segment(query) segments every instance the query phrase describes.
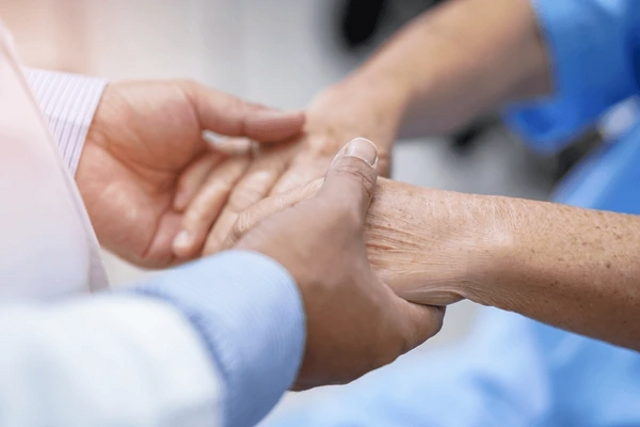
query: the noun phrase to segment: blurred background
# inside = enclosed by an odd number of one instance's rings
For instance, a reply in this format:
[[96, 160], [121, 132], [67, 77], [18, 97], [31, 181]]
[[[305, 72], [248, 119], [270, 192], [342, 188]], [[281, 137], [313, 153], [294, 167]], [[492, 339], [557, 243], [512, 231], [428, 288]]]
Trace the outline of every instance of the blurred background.
[[[341, 78], [365, 59], [372, 50], [404, 23], [439, 2], [431, 0], [22, 0], [0, 0], [0, 17], [13, 32], [24, 60], [30, 66], [96, 75], [109, 79], [162, 78], [192, 78], [251, 100], [285, 108], [303, 108], [318, 91]], [[434, 139], [400, 141], [394, 159], [394, 178], [414, 184], [458, 191], [547, 199], [556, 182], [580, 159], [600, 142], [598, 132], [589, 133], [572, 149], [552, 158], [541, 158], [531, 153], [502, 127], [497, 117], [485, 117], [457, 134]], [[443, 333], [417, 352], [453, 342], [464, 336], [473, 320], [474, 305], [463, 303], [450, 308]], [[113, 282], [119, 284], [131, 281], [143, 273], [107, 255], [108, 269]], [[287, 397], [278, 410], [286, 411], [300, 402], [331, 392], [331, 388]]]

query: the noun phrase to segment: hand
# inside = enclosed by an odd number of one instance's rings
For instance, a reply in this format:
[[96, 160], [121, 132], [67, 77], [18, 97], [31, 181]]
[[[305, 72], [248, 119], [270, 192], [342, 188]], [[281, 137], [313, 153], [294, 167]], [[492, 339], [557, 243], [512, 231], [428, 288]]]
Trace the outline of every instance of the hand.
[[[240, 213], [269, 195], [282, 193], [324, 176], [333, 158], [348, 140], [361, 136], [370, 138], [377, 142], [379, 154], [379, 169], [385, 177], [389, 174], [391, 145], [395, 134], [399, 115], [370, 109], [374, 104], [365, 101], [355, 102], [355, 98], [363, 98], [366, 91], [349, 90], [345, 87], [332, 88], [319, 96], [312, 104], [307, 113], [307, 124], [303, 135], [277, 147], [267, 148], [263, 147], [257, 157], [231, 193], [228, 201], [221, 214], [216, 210], [209, 210], [205, 207], [211, 204], [207, 197], [208, 190], [205, 185], [191, 202], [183, 226], [186, 233], [191, 238], [178, 240], [174, 246], [175, 253], [182, 258], [194, 257], [202, 253], [206, 255], [219, 251], [224, 239]], [[393, 104], [389, 100], [384, 106]]]
[[181, 228], [184, 217], [182, 210], [195, 191], [206, 182], [210, 212], [222, 208], [232, 187], [249, 165], [250, 159], [245, 156], [226, 156], [212, 148], [203, 138], [203, 131], [208, 130], [224, 135], [243, 136], [267, 143], [292, 137], [302, 131], [304, 116], [300, 113], [283, 113], [248, 103], [189, 81], [168, 81], [162, 82], [111, 83], [106, 89], [89, 132], [76, 176], [77, 183], [99, 239], [103, 245], [125, 259], [145, 267], [165, 267], [180, 261], [173, 254], [172, 243]]
[[306, 353], [296, 385], [296, 389], [305, 389], [321, 385], [347, 383], [372, 370], [389, 363], [405, 352], [417, 346], [438, 332], [442, 326], [443, 309], [410, 304], [399, 298], [373, 273], [368, 261], [364, 241], [364, 229], [365, 218], [376, 184], [376, 171], [374, 167], [377, 155], [373, 145], [365, 140], [354, 141], [338, 155], [317, 195], [267, 218], [238, 241], [236, 249], [258, 251], [278, 261], [290, 272], [298, 284], [305, 305], [307, 329]]
[[[369, 261], [377, 275], [401, 297], [414, 303], [438, 306], [446, 306], [464, 299], [468, 294], [466, 288], [482, 281], [481, 276], [483, 271], [488, 271], [494, 260], [487, 254], [494, 253], [486, 249], [501, 247], [505, 234], [501, 219], [503, 215], [489, 197], [470, 195], [416, 187], [408, 184], [379, 178], [377, 191], [368, 213], [365, 230], [365, 238]], [[241, 214], [222, 247], [230, 247], [264, 218], [313, 197], [323, 184], [320, 179], [286, 193], [266, 199]]]

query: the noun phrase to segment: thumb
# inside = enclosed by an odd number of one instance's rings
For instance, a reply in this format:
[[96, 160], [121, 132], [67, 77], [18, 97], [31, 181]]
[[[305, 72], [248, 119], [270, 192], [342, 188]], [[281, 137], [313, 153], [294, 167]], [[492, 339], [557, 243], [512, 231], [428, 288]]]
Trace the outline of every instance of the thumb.
[[358, 213], [364, 219], [374, 194], [378, 175], [377, 167], [378, 163], [378, 156], [376, 146], [369, 140], [362, 138], [358, 138], [353, 140], [340, 151], [330, 167], [321, 190], [322, 194], [336, 199], [337, 206], [352, 206], [358, 209]]
[[223, 93], [194, 82], [184, 82], [184, 90], [197, 115], [202, 128], [225, 136], [246, 137], [265, 143], [279, 142], [293, 137], [302, 132], [305, 121], [305, 115], [301, 112], [287, 112], [276, 110], [260, 105], [247, 102], [228, 94]]
[[316, 194], [321, 186], [323, 181], [322, 179], [318, 179], [288, 192], [267, 198], [262, 200], [241, 213], [225, 240], [222, 249], [228, 249], [232, 247], [249, 231], [266, 218], [279, 212], [287, 208], [292, 207], [303, 201], [307, 200]]

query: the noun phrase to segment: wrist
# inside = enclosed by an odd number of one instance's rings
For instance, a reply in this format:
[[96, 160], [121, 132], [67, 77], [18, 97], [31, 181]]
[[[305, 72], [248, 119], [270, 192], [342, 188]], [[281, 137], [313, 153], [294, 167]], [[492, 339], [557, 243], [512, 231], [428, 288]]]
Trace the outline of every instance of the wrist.
[[513, 287], [511, 282], [506, 279], [508, 271], [514, 261], [513, 255], [516, 250], [515, 221], [516, 216], [509, 202], [504, 197], [484, 196], [475, 196], [477, 205], [470, 222], [475, 230], [472, 235], [476, 236], [469, 242], [472, 247], [467, 253], [469, 261], [465, 275], [465, 279], [458, 284], [458, 291], [463, 298], [485, 306], [504, 307], [499, 300], [509, 299], [507, 295]]
[[502, 229], [501, 208], [494, 198], [415, 187], [407, 184], [380, 179], [377, 193], [369, 212], [367, 228], [367, 245], [372, 263], [381, 277], [399, 296], [416, 303], [432, 305], [448, 305], [466, 298], [482, 303], [492, 291], [490, 287], [492, 277], [498, 266], [497, 258], [509, 244], [509, 234]]
[[376, 144], [381, 155], [390, 153], [400, 125], [402, 121], [407, 102], [406, 92], [397, 82], [372, 73], [364, 72], [359, 72], [325, 90], [313, 101], [309, 110], [308, 127], [312, 130], [316, 127], [329, 127], [335, 129], [331, 134], [337, 137], [338, 143], [343, 144], [356, 137], [363, 137], [371, 140]]

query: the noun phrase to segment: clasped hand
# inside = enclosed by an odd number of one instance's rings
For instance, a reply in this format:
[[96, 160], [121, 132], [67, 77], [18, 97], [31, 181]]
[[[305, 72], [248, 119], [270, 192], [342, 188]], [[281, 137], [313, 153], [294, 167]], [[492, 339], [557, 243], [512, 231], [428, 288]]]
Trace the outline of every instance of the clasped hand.
[[412, 304], [397, 296], [374, 272], [368, 260], [364, 239], [365, 219], [376, 188], [377, 175], [376, 166], [377, 154], [373, 145], [366, 140], [358, 139], [353, 141], [338, 154], [318, 192], [292, 207], [269, 216], [232, 245], [234, 249], [257, 251], [275, 259], [289, 271], [298, 285], [305, 309], [307, 329], [306, 351], [295, 389], [305, 389], [322, 385], [347, 383], [371, 371], [394, 361], [397, 357], [421, 344], [440, 330], [445, 309]]
[[[365, 219], [376, 187], [378, 167], [386, 161], [371, 143], [362, 139], [352, 142], [335, 157], [338, 145], [324, 151], [312, 143], [307, 133], [307, 143], [299, 143], [305, 117], [300, 113], [284, 113], [241, 101], [189, 81], [114, 84], [108, 87], [101, 102], [82, 155], [76, 180], [101, 243], [125, 259], [143, 266], [164, 267], [185, 261], [200, 254], [175, 253], [189, 220], [210, 216], [223, 231], [214, 238], [213, 250], [229, 247], [260, 252], [276, 260], [290, 272], [299, 288], [307, 318], [307, 339], [305, 356], [296, 388], [348, 382], [393, 360], [437, 333], [442, 325], [444, 309], [412, 304], [399, 297], [374, 271], [368, 259], [364, 238]], [[267, 218], [258, 218], [229, 244], [228, 234], [241, 212], [270, 193], [284, 190], [325, 174], [330, 168], [325, 180], [288, 209], [270, 211]], [[205, 129], [233, 137], [244, 137], [264, 143], [287, 142], [271, 147], [263, 157], [223, 154], [203, 139]], [[265, 173], [264, 165], [273, 159], [278, 166], [276, 175]], [[243, 181], [263, 184], [260, 190], [244, 192]], [[201, 248], [210, 223], [199, 228], [201, 243], [191, 248]], [[271, 198], [263, 202], [272, 205]]]

